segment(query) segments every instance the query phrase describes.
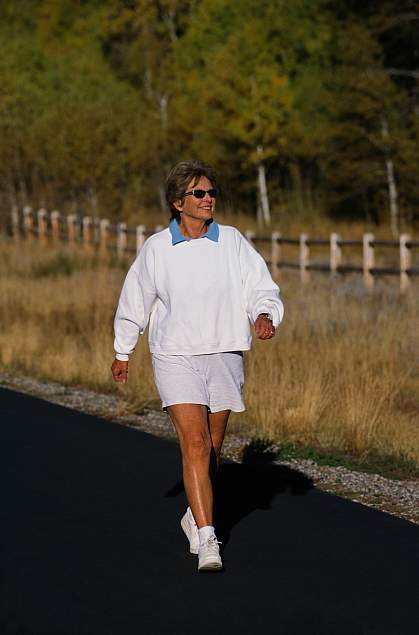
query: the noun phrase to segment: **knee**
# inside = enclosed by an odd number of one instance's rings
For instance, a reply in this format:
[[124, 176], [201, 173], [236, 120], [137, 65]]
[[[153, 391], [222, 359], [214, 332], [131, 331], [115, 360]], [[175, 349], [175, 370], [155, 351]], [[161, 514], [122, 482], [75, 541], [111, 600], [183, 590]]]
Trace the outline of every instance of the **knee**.
[[184, 453], [186, 458], [191, 461], [202, 460], [209, 460], [212, 447], [209, 434], [202, 432], [194, 433], [196, 432], [189, 434], [185, 440], [184, 447]]

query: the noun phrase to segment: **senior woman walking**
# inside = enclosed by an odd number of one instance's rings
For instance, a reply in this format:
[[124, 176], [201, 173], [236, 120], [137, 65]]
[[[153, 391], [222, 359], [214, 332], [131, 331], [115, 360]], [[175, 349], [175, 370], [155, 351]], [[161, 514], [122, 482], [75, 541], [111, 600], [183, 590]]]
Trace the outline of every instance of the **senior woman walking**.
[[111, 367], [115, 382], [127, 381], [129, 356], [134, 350], [138, 339], [149, 323], [149, 340], [154, 378], [164, 409], [169, 414], [178, 435], [182, 458], [184, 486], [189, 506], [181, 520], [181, 526], [189, 541], [190, 552], [198, 555], [198, 571], [222, 570], [222, 562], [213, 524], [213, 486], [230, 411], [240, 412], [246, 409], [243, 400], [243, 352], [251, 348], [251, 323], [258, 338], [264, 340], [274, 337], [276, 328], [282, 320], [284, 312], [278, 285], [273, 281], [264, 260], [237, 229], [232, 226], [217, 224], [214, 215], [217, 194], [215, 173], [212, 168], [199, 161], [183, 161], [174, 166], [167, 179], [166, 196], [171, 212], [169, 227], [149, 237], [128, 272], [121, 293], [114, 323], [116, 357]]

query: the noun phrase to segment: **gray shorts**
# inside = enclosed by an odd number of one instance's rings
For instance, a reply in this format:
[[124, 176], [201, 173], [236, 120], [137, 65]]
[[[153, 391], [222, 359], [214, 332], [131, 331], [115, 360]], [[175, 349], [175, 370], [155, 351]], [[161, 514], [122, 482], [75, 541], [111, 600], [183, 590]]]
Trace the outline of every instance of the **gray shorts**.
[[152, 361], [154, 380], [162, 402], [162, 408], [166, 409], [170, 405], [186, 403], [193, 403], [206, 405], [211, 413], [229, 409], [235, 412], [241, 412], [245, 410], [243, 399], [244, 369], [243, 351], [219, 352], [218, 353], [194, 355], [165, 355], [152, 353]]

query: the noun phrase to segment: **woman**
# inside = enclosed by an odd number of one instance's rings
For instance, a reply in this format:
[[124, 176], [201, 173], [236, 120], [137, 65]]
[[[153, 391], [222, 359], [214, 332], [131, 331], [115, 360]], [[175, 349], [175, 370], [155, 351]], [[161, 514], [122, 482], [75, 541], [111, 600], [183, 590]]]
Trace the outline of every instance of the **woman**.
[[272, 279], [264, 260], [236, 228], [217, 224], [214, 215], [217, 192], [215, 175], [212, 169], [199, 161], [184, 161], [174, 166], [167, 179], [166, 196], [171, 212], [169, 227], [149, 237], [128, 272], [121, 293], [114, 323], [116, 357], [111, 367], [115, 382], [127, 381], [129, 355], [133, 352], [139, 336], [149, 324], [149, 341], [155, 382], [162, 401], [162, 408], [168, 412], [178, 435], [182, 457], [184, 486], [189, 506], [181, 521], [181, 526], [189, 540], [191, 553], [198, 554], [198, 570], [221, 570], [222, 564], [212, 519], [213, 503], [213, 482], [219, 464], [222, 445], [230, 412], [243, 412], [243, 351], [251, 349], [251, 322], [258, 338], [264, 340], [271, 339], [284, 314], [278, 286]]

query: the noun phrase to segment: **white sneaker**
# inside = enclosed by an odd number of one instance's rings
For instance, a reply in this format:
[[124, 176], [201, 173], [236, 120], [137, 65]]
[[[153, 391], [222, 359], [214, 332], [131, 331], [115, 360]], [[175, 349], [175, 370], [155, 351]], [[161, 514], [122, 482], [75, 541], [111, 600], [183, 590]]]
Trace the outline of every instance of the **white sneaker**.
[[198, 557], [198, 571], [213, 571], [222, 569], [222, 562], [219, 551], [219, 544], [221, 544], [216, 537], [214, 533], [203, 544], [199, 546]]
[[181, 526], [189, 541], [190, 545], [190, 553], [194, 554], [198, 554], [199, 546], [199, 539], [198, 528], [192, 513], [189, 507], [180, 522]]

